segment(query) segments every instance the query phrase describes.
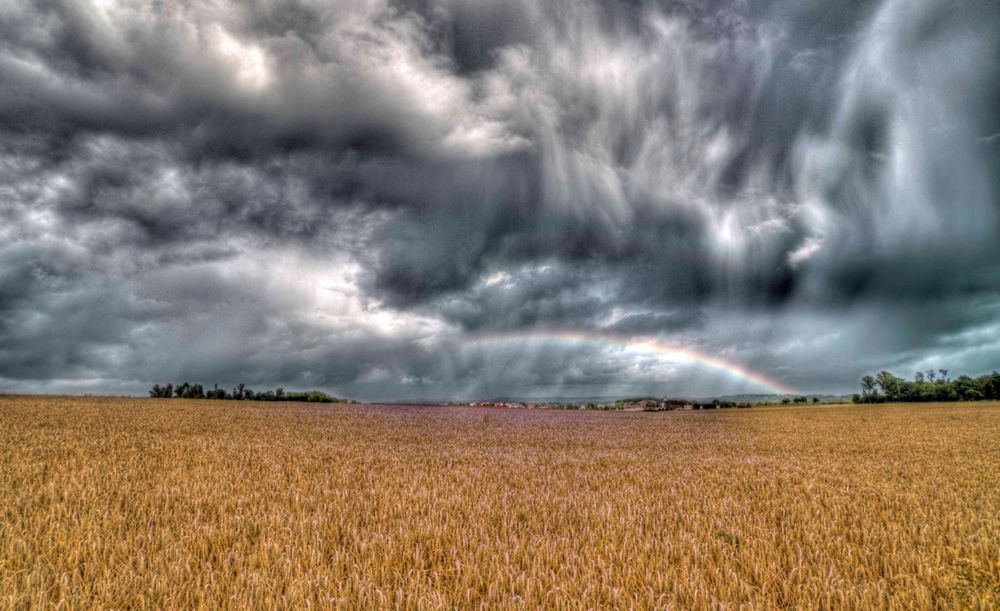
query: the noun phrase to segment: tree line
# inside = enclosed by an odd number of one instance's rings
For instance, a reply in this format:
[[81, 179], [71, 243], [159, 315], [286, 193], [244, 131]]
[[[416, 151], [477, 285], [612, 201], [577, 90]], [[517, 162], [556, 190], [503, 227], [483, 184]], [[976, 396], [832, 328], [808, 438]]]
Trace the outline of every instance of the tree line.
[[861, 393], [852, 395], [855, 403], [976, 401], [987, 399], [1000, 399], [1000, 373], [994, 372], [976, 377], [961, 375], [953, 379], [948, 376], [949, 370], [945, 369], [931, 370], [925, 372], [917, 371], [912, 381], [898, 377], [887, 371], [883, 371], [874, 376], [866, 375], [860, 379]]
[[165, 385], [154, 384], [148, 394], [153, 398], [171, 398], [233, 400], [280, 401], [332, 403], [346, 402], [346, 400], [331, 396], [324, 392], [318, 390], [302, 391], [286, 391], [280, 387], [274, 390], [254, 391], [243, 384], [239, 384], [229, 392], [215, 384], [213, 388], [207, 390], [200, 384], [191, 384], [187, 382], [175, 385], [169, 383]]

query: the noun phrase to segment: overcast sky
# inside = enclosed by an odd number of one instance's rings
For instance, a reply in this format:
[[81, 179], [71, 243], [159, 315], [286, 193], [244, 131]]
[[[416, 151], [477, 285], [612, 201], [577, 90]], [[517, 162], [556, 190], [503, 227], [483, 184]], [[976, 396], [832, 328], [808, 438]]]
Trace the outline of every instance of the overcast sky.
[[[854, 392], [859, 375], [884, 368], [908, 377], [919, 367], [979, 374], [1000, 367], [1000, 5], [996, 0], [699, 0], [679, 1], [541, 0], [285, 1], [0, 0], [0, 391], [143, 393], [154, 382], [246, 383], [253, 387], [317, 388], [359, 399], [721, 394], [768, 391], [767, 386], [732, 371], [739, 367], [801, 392]], [[730, 363], [719, 368], [695, 358], [626, 347], [630, 339], [656, 341]], [[562, 342], [558, 333], [605, 339]]]

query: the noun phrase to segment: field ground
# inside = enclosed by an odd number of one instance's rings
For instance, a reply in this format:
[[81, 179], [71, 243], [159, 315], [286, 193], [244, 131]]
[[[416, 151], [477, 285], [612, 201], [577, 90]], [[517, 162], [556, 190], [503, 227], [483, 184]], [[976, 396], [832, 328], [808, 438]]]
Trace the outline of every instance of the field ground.
[[356, 607], [673, 607], [1000, 608], [1000, 404], [844, 406], [659, 413], [613, 413], [92, 398], [0, 397], [0, 607], [96, 608]]

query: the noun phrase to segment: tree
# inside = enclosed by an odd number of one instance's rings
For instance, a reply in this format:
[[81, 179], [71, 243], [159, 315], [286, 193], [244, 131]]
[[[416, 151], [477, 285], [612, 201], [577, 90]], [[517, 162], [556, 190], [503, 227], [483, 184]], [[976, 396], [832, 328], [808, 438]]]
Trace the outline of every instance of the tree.
[[995, 371], [983, 377], [983, 382], [982, 386], [985, 399], [1000, 399], [1000, 372]]
[[155, 383], [149, 392], [150, 397], [155, 398], [170, 398], [172, 392], [165, 387], [161, 386]]
[[874, 377], [870, 375], [866, 375], [861, 378], [862, 397], [867, 399], [872, 396], [875, 390], [876, 385], [876, 381]]
[[961, 375], [954, 382], [956, 392], [960, 400], [969, 401], [982, 400], [984, 397], [983, 389], [978, 380], [973, 379], [966, 375]]
[[156, 398], [221, 399], [268, 401], [301, 401], [327, 403], [348, 402], [344, 399], [340, 399], [318, 390], [299, 392], [286, 392], [282, 387], [275, 390], [255, 391], [243, 384], [234, 387], [230, 395], [216, 384], [207, 392], [202, 384], [183, 382], [175, 387], [171, 384], [164, 385], [154, 384], [148, 392], [150, 397]]
[[893, 401], [898, 400], [899, 396], [899, 391], [902, 380], [887, 371], [881, 371], [876, 377], [877, 383], [888, 400]]
[[[963, 374], [953, 380], [949, 378], [947, 369], [938, 369], [936, 375], [934, 370], [916, 373], [912, 382], [897, 377], [887, 371], [882, 371], [876, 377], [865, 376], [861, 379], [862, 395], [855, 395], [854, 401], [860, 403], [886, 400], [893, 401], [919, 402], [942, 401], [976, 401], [986, 399], [1000, 399], [1000, 372], [994, 372], [973, 378]], [[875, 385], [881, 388], [885, 396], [883, 397], [874, 392]]]

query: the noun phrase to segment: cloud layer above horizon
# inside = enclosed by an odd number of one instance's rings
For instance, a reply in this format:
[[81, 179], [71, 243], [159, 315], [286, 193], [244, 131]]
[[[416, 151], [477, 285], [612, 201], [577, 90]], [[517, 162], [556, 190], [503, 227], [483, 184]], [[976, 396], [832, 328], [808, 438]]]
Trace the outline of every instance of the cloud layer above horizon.
[[359, 399], [717, 394], [766, 391], [759, 384], [688, 361], [632, 352], [598, 342], [569, 345], [542, 341], [483, 343], [477, 337], [564, 332], [650, 338], [729, 361], [804, 392], [852, 392], [859, 375], [884, 368], [903, 375], [932, 367], [976, 374], [1000, 367], [1000, 6], [995, 0], [778, 0], [602, 1], [492, 0], [177, 2], [49, 0], [0, 3], [0, 391], [142, 393], [153, 381], [321, 389]]

